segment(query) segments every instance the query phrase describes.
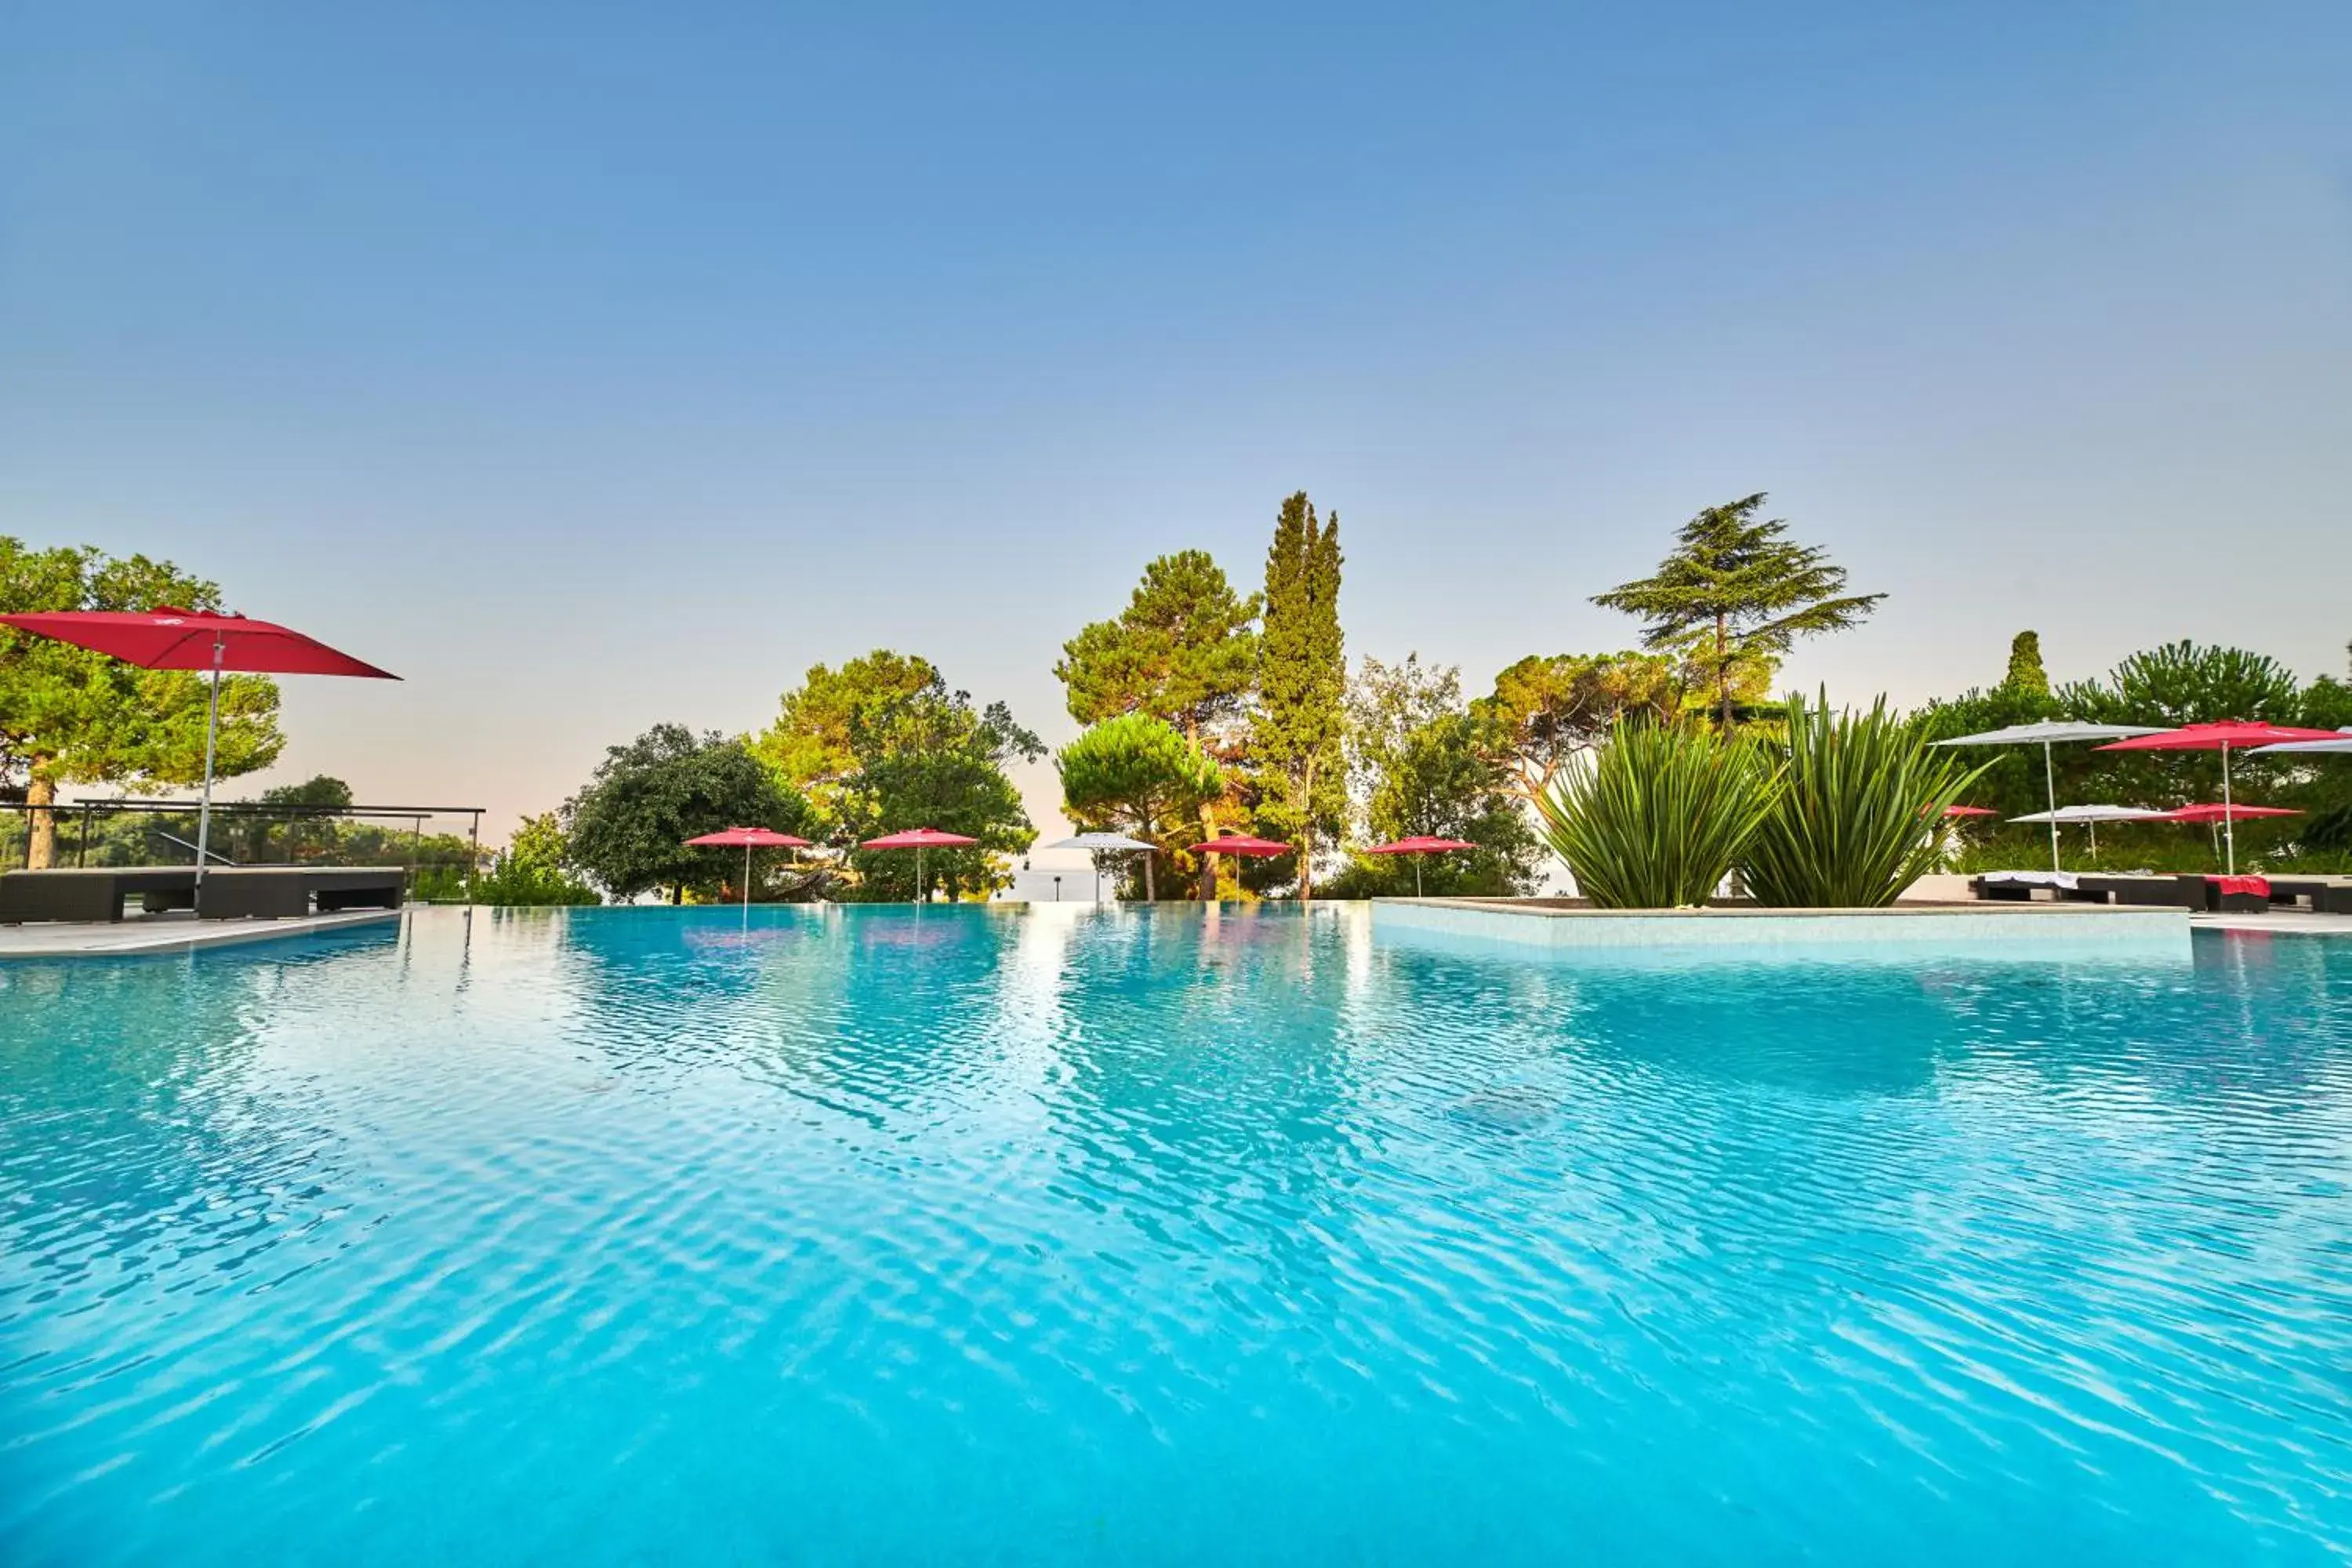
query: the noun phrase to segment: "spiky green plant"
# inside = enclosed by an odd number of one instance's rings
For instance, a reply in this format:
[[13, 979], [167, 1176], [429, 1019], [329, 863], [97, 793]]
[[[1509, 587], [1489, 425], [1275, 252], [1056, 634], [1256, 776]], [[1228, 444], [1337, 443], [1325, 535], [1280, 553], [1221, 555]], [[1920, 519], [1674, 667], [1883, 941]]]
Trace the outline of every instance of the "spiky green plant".
[[1883, 697], [1866, 712], [1830, 710], [1824, 696], [1812, 702], [1792, 693], [1787, 702], [1788, 755], [1770, 809], [1739, 859], [1742, 876], [1760, 903], [1780, 907], [1876, 908], [1893, 903], [1902, 891], [1939, 864], [1951, 826], [1944, 813], [1983, 771], [1930, 745], [1916, 729], [1889, 713]]
[[1719, 737], [1698, 726], [1621, 722], [1589, 767], [1573, 770], [1535, 798], [1545, 840], [1574, 875], [1580, 891], [1599, 906], [1609, 908], [1672, 908], [1699, 905], [1717, 889], [1772, 804], [1776, 770], [1763, 748], [1751, 736]]

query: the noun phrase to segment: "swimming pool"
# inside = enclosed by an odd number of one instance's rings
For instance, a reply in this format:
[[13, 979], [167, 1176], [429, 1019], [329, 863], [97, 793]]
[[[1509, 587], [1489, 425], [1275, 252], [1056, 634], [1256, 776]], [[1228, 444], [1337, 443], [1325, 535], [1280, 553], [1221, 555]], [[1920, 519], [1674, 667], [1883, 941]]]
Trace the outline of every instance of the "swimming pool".
[[2200, 936], [2193, 961], [1573, 968], [1384, 945], [1358, 910], [420, 910], [403, 932], [158, 959], [0, 967], [0, 1558], [11, 1563], [807, 1562], [2338, 1562], [2352, 1538], [2352, 943]]

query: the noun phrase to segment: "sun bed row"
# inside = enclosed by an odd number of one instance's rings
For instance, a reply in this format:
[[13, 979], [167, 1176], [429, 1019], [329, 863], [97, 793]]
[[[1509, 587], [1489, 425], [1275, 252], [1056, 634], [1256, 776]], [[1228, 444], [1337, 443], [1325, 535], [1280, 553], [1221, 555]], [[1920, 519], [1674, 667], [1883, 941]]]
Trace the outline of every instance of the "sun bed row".
[[2352, 877], [2289, 875], [2229, 877], [2200, 874], [2109, 875], [2065, 872], [1987, 873], [1970, 880], [1971, 892], [1980, 900], [2027, 901], [2041, 894], [2060, 901], [2185, 908], [2195, 912], [2254, 912], [2274, 908], [2308, 907], [2312, 911], [2352, 915]]
[[405, 872], [399, 867], [342, 868], [255, 867], [217, 868], [207, 870], [199, 887], [194, 867], [61, 868], [9, 872], [0, 876], [0, 923], [39, 921], [121, 922], [131, 900], [137, 897], [147, 914], [190, 909], [202, 919], [280, 919], [359, 909], [398, 909], [405, 896]]

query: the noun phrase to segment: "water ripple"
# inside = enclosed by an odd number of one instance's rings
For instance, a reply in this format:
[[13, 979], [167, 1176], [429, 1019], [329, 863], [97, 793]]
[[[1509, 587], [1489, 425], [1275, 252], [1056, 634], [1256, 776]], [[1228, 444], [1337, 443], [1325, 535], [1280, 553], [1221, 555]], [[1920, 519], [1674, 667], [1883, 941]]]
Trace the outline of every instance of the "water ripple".
[[1381, 947], [1356, 911], [1057, 910], [425, 911], [396, 939], [0, 971], [0, 1556], [11, 1563], [792, 1560], [856, 1562], [2342, 1562], [2352, 1524], [2352, 944], [2200, 939], [2195, 963], [1578, 970]]

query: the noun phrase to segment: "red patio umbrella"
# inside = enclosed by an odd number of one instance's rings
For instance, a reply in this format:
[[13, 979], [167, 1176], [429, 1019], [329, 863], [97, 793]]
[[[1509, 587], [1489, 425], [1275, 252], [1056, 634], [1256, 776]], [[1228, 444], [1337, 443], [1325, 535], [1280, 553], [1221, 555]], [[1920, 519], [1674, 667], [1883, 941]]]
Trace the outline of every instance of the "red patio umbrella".
[[742, 888], [742, 904], [747, 913], [751, 849], [756, 847], [809, 847], [812, 841], [761, 827], [731, 826], [725, 829], [688, 839], [685, 844], [694, 847], [741, 847], [744, 851], [744, 868]]
[[913, 848], [917, 854], [915, 903], [922, 903], [924, 894], [922, 860], [923, 851], [929, 847], [971, 847], [979, 842], [976, 838], [952, 834], [925, 826], [866, 841], [860, 847], [866, 849]]
[[2302, 815], [2297, 809], [2243, 805], [2196, 804], [2163, 813], [2161, 820], [2187, 823], [2214, 823], [2235, 819], [2266, 818]]
[[160, 605], [149, 612], [37, 612], [0, 615], [0, 624], [97, 651], [147, 668], [210, 671], [212, 675], [195, 874], [200, 883], [208, 859], [209, 813], [215, 753], [219, 684], [224, 673], [310, 674], [393, 679], [399, 678], [286, 626], [236, 615], [194, 612]]
[[[1247, 835], [1225, 834], [1214, 839], [1189, 847], [1191, 852], [1205, 856], [1230, 855], [1242, 857], [1266, 858], [1289, 853], [1293, 846]], [[1202, 901], [1214, 901], [1214, 877], [1204, 874]]]
[[1474, 843], [1456, 839], [1423, 836], [1408, 837], [1367, 848], [1363, 853], [1374, 855], [1412, 855], [1415, 877], [1415, 897], [1423, 897], [1422, 858], [1426, 854], [1474, 849], [1479, 847]]
[[2340, 739], [2338, 731], [2236, 721], [2196, 724], [2123, 740], [2095, 749], [2102, 751], [2191, 751], [2218, 750], [2221, 754], [2222, 807], [2226, 850], [2225, 871], [2234, 876], [2234, 831], [2231, 813], [2230, 752], [2234, 748], [2299, 741]]

